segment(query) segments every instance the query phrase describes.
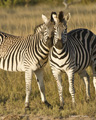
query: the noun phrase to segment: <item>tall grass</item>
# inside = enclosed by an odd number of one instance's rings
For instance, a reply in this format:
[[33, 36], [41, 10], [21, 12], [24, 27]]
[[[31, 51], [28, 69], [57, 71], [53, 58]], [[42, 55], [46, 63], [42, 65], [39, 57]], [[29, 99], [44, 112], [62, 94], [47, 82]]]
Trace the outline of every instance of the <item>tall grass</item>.
[[[35, 79], [34, 75], [33, 74], [32, 85], [32, 93], [30, 97], [30, 102], [31, 108], [30, 113], [29, 111], [30, 116], [35, 115], [50, 115], [56, 117], [61, 116], [66, 117], [72, 115], [87, 115], [96, 117], [96, 105], [94, 89], [92, 81], [92, 72], [90, 68], [87, 69], [88, 72], [90, 76], [90, 85], [91, 99], [89, 103], [85, 103], [85, 87], [83, 82], [81, 78], [76, 74], [75, 77], [75, 89], [76, 95], [75, 93], [76, 98], [76, 102], [77, 104], [75, 109], [72, 108], [71, 103], [71, 97], [69, 93], [69, 90], [67, 76], [65, 73], [62, 75], [63, 81], [62, 86], [63, 84], [63, 93], [65, 104], [64, 110], [63, 111], [59, 111], [59, 98], [57, 90], [57, 86], [54, 78], [51, 72], [51, 70], [48, 63], [46, 67], [44, 69], [44, 79], [46, 94], [47, 100], [53, 105], [53, 109], [49, 109], [45, 106], [42, 104], [36, 80]], [[11, 34], [20, 36], [23, 35], [33, 34], [35, 26], [41, 23], [42, 23], [41, 15], [44, 14], [49, 17], [50, 17], [50, 13], [53, 11], [60, 12], [58, 11], [64, 10], [64, 6], [58, 7], [49, 6], [43, 5], [39, 5], [41, 6], [38, 6], [26, 8], [21, 7], [11, 9], [0, 9], [0, 31], [2, 31]], [[15, 114], [24, 114], [24, 110], [25, 92], [25, 82], [24, 73], [20, 72], [13, 72], [13, 73], [0, 70], [0, 115]], [[96, 6], [94, 5], [90, 5], [86, 6], [73, 6], [64, 12], [66, 13], [71, 12], [71, 18], [68, 24], [68, 31], [78, 28], [85, 28], [89, 29], [95, 33], [96, 35]]]

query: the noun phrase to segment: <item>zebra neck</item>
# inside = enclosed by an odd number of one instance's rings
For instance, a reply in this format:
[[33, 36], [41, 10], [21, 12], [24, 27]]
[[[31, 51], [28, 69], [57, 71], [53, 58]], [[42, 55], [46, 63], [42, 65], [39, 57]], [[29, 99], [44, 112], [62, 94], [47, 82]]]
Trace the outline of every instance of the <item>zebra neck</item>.
[[41, 50], [42, 48], [49, 52], [50, 47], [52, 47], [52, 44], [51, 40], [52, 42], [51, 38], [49, 39], [47, 34], [44, 34], [44, 32], [38, 32], [40, 33], [36, 33], [33, 37], [32, 45], [33, 43], [35, 47], [36, 50], [36, 48], [40, 50], [41, 52], [40, 48]]
[[47, 38], [46, 42], [44, 39], [43, 43], [44, 43], [46, 47], [50, 49], [53, 45], [53, 38], [51, 37], [52, 38]]
[[42, 34], [42, 39], [41, 40], [44, 45], [49, 49], [53, 46], [53, 37], [50, 37], [45, 33]]
[[43, 27], [44, 29], [45, 24], [43, 23], [35, 27], [34, 32], [35, 33], [37, 33], [42, 32]]
[[43, 40], [40, 40], [38, 45], [37, 45], [40, 51], [42, 51], [42, 49], [46, 51], [48, 54], [49, 52], [49, 48], [45, 43]]
[[[38, 40], [34, 40], [34, 42], [35, 50], [39, 51], [41, 53], [45, 52], [46, 54], [45, 55], [47, 56], [49, 52], [49, 48], [45, 42], [44, 37], [42, 33], [40, 33], [36, 35], [36, 39]], [[37, 41], [37, 42], [36, 43], [36, 41]]]

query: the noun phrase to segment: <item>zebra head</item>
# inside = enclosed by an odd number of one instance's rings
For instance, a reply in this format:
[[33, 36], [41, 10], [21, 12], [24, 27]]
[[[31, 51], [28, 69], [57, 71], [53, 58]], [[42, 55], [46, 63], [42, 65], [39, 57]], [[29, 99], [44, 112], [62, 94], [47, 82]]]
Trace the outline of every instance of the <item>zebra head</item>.
[[63, 45], [67, 40], [67, 22], [68, 22], [70, 18], [70, 14], [69, 12], [67, 16], [64, 16], [64, 14], [61, 10], [61, 13], [60, 11], [57, 19], [57, 17], [53, 15], [53, 18], [55, 22], [54, 29], [54, 38], [53, 43], [57, 48], [61, 49], [63, 46]]
[[49, 19], [44, 15], [42, 15], [42, 18], [44, 22], [43, 26], [41, 30], [42, 33], [44, 37], [43, 41], [49, 48], [52, 47], [53, 43], [54, 31], [54, 25], [55, 23], [53, 19], [53, 13], [55, 17], [57, 14], [54, 12], [51, 13], [51, 18]]
[[[41, 32], [45, 24], [43, 23], [38, 25], [37, 25], [34, 30], [34, 32], [35, 34]], [[57, 16], [57, 13], [56, 12], [52, 12], [50, 17], [50, 21], [54, 23], [55, 24], [53, 17], [53, 15]]]

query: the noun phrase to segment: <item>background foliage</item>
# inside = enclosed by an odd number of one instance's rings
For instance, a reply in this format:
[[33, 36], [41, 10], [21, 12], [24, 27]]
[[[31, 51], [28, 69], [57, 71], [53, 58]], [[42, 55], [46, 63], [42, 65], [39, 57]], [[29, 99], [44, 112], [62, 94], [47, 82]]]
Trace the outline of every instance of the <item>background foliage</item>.
[[[27, 6], [39, 4], [45, 3], [46, 4], [60, 5], [61, 5], [63, 1], [64, 0], [0, 0], [0, 6], [4, 7], [8, 7], [13, 6], [11, 7], [18, 6]], [[92, 3], [96, 2], [96, 0], [81, 0], [81, 4], [85, 4]], [[66, 0], [68, 4], [69, 3], [77, 0]]]

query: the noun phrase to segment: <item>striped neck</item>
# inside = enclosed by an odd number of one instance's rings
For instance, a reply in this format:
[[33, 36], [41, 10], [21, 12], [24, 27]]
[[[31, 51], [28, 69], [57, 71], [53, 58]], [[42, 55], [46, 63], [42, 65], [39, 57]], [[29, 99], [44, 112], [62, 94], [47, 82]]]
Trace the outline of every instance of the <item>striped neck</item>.
[[[53, 44], [53, 36], [52, 34], [50, 38], [49, 35], [49, 31], [47, 26], [43, 23], [43, 24], [40, 25], [36, 27], [34, 31], [36, 35], [37, 34], [38, 35], [39, 33], [40, 39], [39, 40], [43, 42], [43, 43], [46, 47], [51, 48]], [[53, 34], [54, 34], [54, 33], [53, 32]]]
[[47, 47], [50, 49], [53, 45], [53, 37], [48, 38], [50, 37], [48, 36], [44, 36], [43, 40], [42, 41], [46, 46]]
[[42, 41], [46, 46], [47, 47], [50, 49], [53, 45], [53, 36], [49, 37], [49, 35], [47, 29], [47, 27], [44, 32], [45, 33], [42, 33], [43, 38]]

